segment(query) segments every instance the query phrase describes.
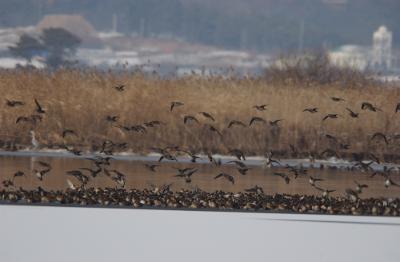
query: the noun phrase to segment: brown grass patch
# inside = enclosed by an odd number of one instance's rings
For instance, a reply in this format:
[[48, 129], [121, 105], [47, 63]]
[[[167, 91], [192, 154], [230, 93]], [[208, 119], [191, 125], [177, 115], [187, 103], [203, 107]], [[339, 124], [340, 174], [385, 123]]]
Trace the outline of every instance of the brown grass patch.
[[[223, 153], [233, 148], [239, 148], [250, 154], [263, 154], [268, 150], [280, 151], [284, 155], [290, 155], [289, 144], [293, 145], [301, 152], [320, 152], [328, 148], [337, 148], [324, 137], [327, 133], [338, 137], [340, 142], [351, 144], [350, 150], [341, 150], [340, 154], [347, 157], [354, 153], [363, 153], [370, 152], [387, 158], [398, 154], [400, 147], [400, 140], [394, 136], [400, 132], [400, 114], [394, 111], [396, 105], [400, 100], [400, 89], [372, 83], [362, 86], [344, 86], [341, 82], [322, 85], [311, 83], [302, 84], [298, 82], [270, 81], [260, 78], [228, 78], [218, 77], [202, 78], [193, 76], [177, 79], [162, 79], [158, 77], [145, 77], [141, 74], [125, 72], [121, 73], [90, 71], [61, 70], [53, 73], [40, 71], [6, 70], [0, 72], [0, 90], [4, 98], [24, 101], [26, 106], [15, 108], [6, 107], [5, 102], [0, 105], [1, 145], [6, 148], [30, 145], [29, 130], [35, 129], [40, 143], [44, 146], [64, 143], [85, 148], [97, 148], [106, 138], [116, 142], [128, 142], [130, 150], [134, 152], [148, 152], [150, 147], [159, 146], [176, 145], [199, 152], [209, 151]], [[120, 125], [132, 126], [153, 120], [165, 121], [166, 126], [147, 128], [147, 133], [125, 132], [105, 121], [106, 115], [120, 115]], [[252, 116], [260, 116], [267, 120], [284, 119], [279, 130], [272, 130], [269, 124], [265, 125], [259, 124], [247, 128], [240, 127], [226, 128], [230, 120], [240, 120], [247, 124]], [[25, 123], [15, 124], [16, 117], [23, 115], [31, 115], [35, 109], [33, 98], [38, 98], [47, 111], [44, 120], [35, 126]], [[381, 108], [382, 112], [365, 111], [360, 109], [362, 101], [367, 101]], [[370, 137], [376, 132], [382, 132], [390, 137], [389, 145], [378, 139], [371, 142]], [[79, 134], [79, 138], [69, 137], [64, 140], [61, 136], [63, 128], [74, 129]], [[183, 124], [183, 115], [195, 115], [201, 123]], [[223, 138], [209, 131], [203, 124], [207, 123], [213, 125], [221, 131]], [[216, 119], [215, 124], [199, 115], [200, 110], [211, 113]], [[185, 105], [177, 108], [171, 113], [169, 109], [171, 101], [183, 101]], [[328, 113], [339, 113], [341, 118], [322, 121], [323, 116]], [[268, 104], [267, 110], [261, 113], [252, 107], [257, 104]], [[349, 116], [346, 107], [360, 113], [359, 119], [354, 119]], [[301, 112], [308, 107], [319, 107], [319, 112], [315, 114]], [[125, 92], [118, 92], [111, 87], [123, 83], [126, 87]], [[346, 102], [333, 102], [330, 96], [343, 97]]]

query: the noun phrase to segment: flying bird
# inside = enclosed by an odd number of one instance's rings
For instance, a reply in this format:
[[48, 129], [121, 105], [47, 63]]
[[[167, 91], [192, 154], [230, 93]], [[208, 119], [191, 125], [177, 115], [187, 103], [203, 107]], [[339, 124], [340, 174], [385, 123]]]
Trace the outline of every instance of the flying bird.
[[198, 113], [209, 119], [212, 121], [215, 121], [215, 119], [210, 113], [204, 112], [200, 112]]
[[121, 92], [123, 92], [125, 89], [125, 85], [118, 85], [113, 87], [116, 91]]
[[193, 122], [199, 123], [199, 121], [193, 116], [189, 115], [185, 115], [184, 118], [184, 124], [186, 124], [190, 121], [195, 121]]
[[244, 127], [248, 127], [242, 122], [237, 120], [233, 120], [229, 122], [228, 127], [229, 128], [230, 128], [235, 125], [241, 126]]
[[369, 110], [374, 112], [379, 111], [383, 111], [377, 107], [373, 106], [371, 103], [367, 102], [363, 102], [361, 106], [361, 109], [364, 110]]
[[172, 112], [174, 108], [181, 106], [185, 105], [184, 104], [184, 103], [178, 101], [174, 101], [170, 103], [170, 111]]
[[266, 123], [266, 120], [260, 117], [252, 117], [249, 123], [249, 127], [250, 126], [254, 123], [257, 122]]
[[383, 139], [387, 146], [388, 144], [389, 143], [386, 135], [380, 132], [376, 132], [376, 134], [375, 132], [371, 138], [371, 140], [373, 140], [377, 138], [379, 138]]
[[10, 107], [14, 107], [21, 106], [25, 105], [25, 103], [21, 101], [15, 100], [10, 100], [6, 99], [6, 105]]
[[314, 107], [315, 108], [307, 108], [303, 110], [303, 112], [316, 113], [318, 112], [318, 108]]
[[275, 172], [272, 174], [280, 177], [283, 178], [286, 184], [289, 184], [290, 183], [290, 179], [287, 174], [283, 173]]
[[235, 183], [235, 180], [233, 176], [229, 174], [225, 173], [221, 172], [223, 173], [219, 173], [216, 177], [215, 175], [214, 179], [222, 178], [221, 177], [226, 179], [233, 184]]
[[43, 114], [47, 112], [45, 111], [37, 100], [36, 98], [34, 99], [36, 106], [36, 112], [40, 114]]
[[338, 118], [339, 115], [337, 114], [328, 114], [321, 120], [324, 121], [328, 119], [334, 119]]
[[259, 111], [265, 111], [267, 106], [269, 106], [267, 104], [264, 104], [260, 105], [255, 105], [252, 107]]
[[349, 113], [349, 115], [353, 118], [358, 118], [359, 114], [360, 113], [353, 112], [351, 109], [347, 108], [346, 109]]
[[332, 100], [336, 102], [345, 101], [345, 99], [338, 97], [331, 97], [331, 101]]

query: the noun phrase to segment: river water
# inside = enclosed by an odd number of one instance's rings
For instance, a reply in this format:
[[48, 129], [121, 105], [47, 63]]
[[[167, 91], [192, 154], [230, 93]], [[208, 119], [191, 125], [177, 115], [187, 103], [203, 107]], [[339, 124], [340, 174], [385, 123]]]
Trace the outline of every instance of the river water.
[[[320, 188], [337, 190], [331, 196], [343, 195], [346, 188], [355, 189], [356, 185], [354, 181], [369, 185], [360, 196], [361, 198], [376, 197], [400, 197], [400, 187], [384, 188], [384, 178], [377, 176], [371, 178], [369, 174], [358, 171], [351, 171], [339, 169], [331, 169], [309, 168], [307, 175], [301, 175], [296, 179], [283, 167], [264, 168], [255, 160], [244, 161], [251, 168], [246, 175], [241, 175], [234, 164], [225, 164], [218, 167], [209, 163], [204, 159], [198, 163], [190, 163], [187, 158], [183, 160], [158, 163], [156, 156], [142, 157], [126, 157], [122, 156], [110, 161], [111, 165], [106, 169], [117, 170], [126, 175], [126, 183], [125, 188], [135, 188], [140, 189], [171, 184], [172, 190], [199, 188], [206, 191], [221, 190], [231, 192], [238, 192], [256, 186], [261, 186], [266, 194], [272, 194], [276, 193], [318, 195], [322, 193], [309, 184], [309, 176], [325, 180], [317, 183]], [[74, 157], [68, 154], [46, 153], [26, 153], [22, 152], [14, 153], [1, 152], [0, 157], [0, 181], [7, 179], [12, 179], [14, 172], [23, 171], [27, 176], [15, 178], [14, 183], [16, 188], [32, 189], [40, 186], [45, 189], [60, 190], [68, 188], [67, 179], [79, 186], [78, 181], [73, 177], [66, 175], [66, 171], [78, 169], [84, 167], [95, 169], [94, 163], [84, 157]], [[95, 178], [91, 178], [87, 187], [118, 187], [116, 183], [102, 172]], [[175, 177], [177, 173], [176, 168], [184, 168], [190, 166], [199, 170], [192, 176], [192, 182], [187, 184], [183, 178]], [[34, 174], [34, 169], [40, 170], [45, 169], [39, 165], [37, 161], [45, 161], [53, 167], [41, 182]], [[235, 179], [234, 184], [223, 178], [215, 179], [213, 178], [221, 172], [233, 175]], [[276, 172], [287, 173], [291, 179], [289, 185], [280, 177], [272, 174]], [[153, 173], [145, 167], [145, 164], [160, 164]], [[391, 179], [400, 183], [400, 178], [396, 173]], [[231, 159], [224, 159], [222, 163], [225, 163]]]

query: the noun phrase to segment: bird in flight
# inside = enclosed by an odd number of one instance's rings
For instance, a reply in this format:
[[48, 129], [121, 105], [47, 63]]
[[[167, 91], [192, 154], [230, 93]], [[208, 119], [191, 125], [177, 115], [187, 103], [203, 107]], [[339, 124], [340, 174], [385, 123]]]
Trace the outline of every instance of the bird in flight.
[[170, 103], [170, 111], [172, 112], [174, 108], [181, 106], [185, 105], [184, 104], [184, 103], [178, 101], [174, 101]]
[[21, 101], [15, 100], [10, 100], [6, 99], [6, 105], [10, 107], [14, 107], [21, 106], [25, 105], [25, 103]]
[[211, 121], [215, 121], [215, 119], [210, 113], [204, 112], [200, 112], [198, 113], [204, 116], [204, 117], [210, 119]]
[[360, 113], [357, 113], [348, 108], [345, 109], [349, 112], [349, 115], [353, 118], [358, 118], [359, 114]]
[[249, 123], [249, 127], [250, 126], [254, 123], [257, 122], [266, 123], [266, 120], [260, 117], [252, 117]]
[[235, 183], [235, 180], [233, 176], [229, 174], [223, 172], [219, 173], [216, 177], [215, 175], [214, 179], [222, 178], [221, 177], [226, 179], [233, 184]]
[[269, 106], [267, 104], [264, 104], [260, 105], [255, 105], [252, 107], [259, 111], [265, 111], [267, 106]]
[[36, 98], [34, 99], [36, 106], [36, 112], [40, 114], [42, 114], [46, 113], [46, 112], [40, 104]]
[[377, 138], [379, 138], [383, 139], [387, 146], [388, 144], [389, 143], [386, 135], [380, 132], [376, 132], [376, 134], [375, 132], [371, 138], [371, 140], [373, 140]]
[[333, 102], [338, 102], [345, 101], [345, 99], [338, 97], [331, 97], [331, 100], [335, 101]]
[[382, 111], [381, 109], [377, 107], [372, 105], [371, 103], [367, 102], [363, 102], [361, 106], [361, 109], [364, 110], [369, 110], [374, 112], [378, 111]]
[[318, 108], [314, 107], [315, 108], [307, 108], [303, 110], [303, 112], [316, 113], [318, 112]]
[[121, 92], [123, 92], [125, 89], [125, 85], [118, 85], [113, 87], [116, 91]]

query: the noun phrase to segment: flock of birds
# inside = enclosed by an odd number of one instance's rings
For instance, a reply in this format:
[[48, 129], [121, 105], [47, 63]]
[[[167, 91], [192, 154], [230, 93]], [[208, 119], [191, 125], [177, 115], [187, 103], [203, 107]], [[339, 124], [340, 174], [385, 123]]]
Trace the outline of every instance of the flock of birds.
[[[90, 166], [67, 171], [66, 175], [75, 178], [66, 180], [69, 188], [73, 190], [85, 188], [91, 180], [102, 174], [108, 177], [120, 188], [125, 188], [127, 175], [110, 167], [115, 152], [128, 148], [128, 143], [119, 143], [109, 140], [104, 140], [101, 145], [99, 153], [85, 159], [94, 163]], [[320, 185], [323, 179], [307, 175], [308, 170], [301, 165], [292, 166], [288, 165], [283, 165], [279, 159], [274, 158], [274, 152], [270, 151], [265, 153], [265, 167], [280, 168], [287, 171], [277, 172], [271, 172], [275, 176], [280, 177], [287, 184], [301, 176], [308, 177], [309, 184], [325, 197], [337, 190], [324, 188]], [[361, 159], [354, 164], [353, 168], [370, 174], [370, 177], [382, 176], [384, 180], [383, 184], [387, 188], [392, 186], [400, 187], [391, 177], [392, 173], [399, 172], [398, 168], [384, 166], [382, 171], [372, 170], [371, 164], [376, 163], [381, 164], [381, 160], [373, 154], [369, 154], [369, 159]], [[178, 156], [187, 155], [193, 163], [204, 156], [176, 145], [162, 148], [153, 146], [151, 150], [160, 154], [158, 162], [165, 160], [178, 162]], [[217, 167], [226, 164], [234, 164], [239, 174], [243, 176], [247, 175], [252, 168], [245, 163], [246, 155], [242, 150], [235, 148], [228, 152], [237, 159], [222, 163], [222, 159], [217, 159], [210, 153], [206, 153], [209, 162]], [[127, 126], [120, 123], [118, 115], [109, 115], [104, 117], [113, 127], [118, 128], [125, 132], [132, 132], [146, 133], [148, 128], [165, 125], [162, 121], [154, 120], [138, 125]], [[34, 127], [43, 120], [47, 110], [38, 100], [34, 99], [35, 109], [31, 114], [16, 117], [15, 124], [30, 123]], [[265, 124], [275, 128], [280, 128], [280, 123], [285, 119], [278, 119], [269, 121], [259, 116], [254, 116], [249, 120], [248, 124], [237, 120], [231, 120], [227, 126], [228, 130], [237, 126], [246, 127], [258, 124]], [[52, 167], [49, 163], [42, 161], [37, 161], [37, 165], [33, 170], [34, 176], [41, 182], [51, 173]], [[208, 120], [205, 126], [211, 132], [222, 138], [223, 134], [213, 124], [217, 119], [209, 112], [202, 111], [197, 114]], [[191, 167], [177, 168], [175, 177], [181, 178], [187, 183], [192, 183], [192, 176], [197, 173], [198, 169]], [[345, 193], [348, 198], [356, 200], [368, 185], [354, 181], [354, 188], [346, 188]], [[16, 179], [28, 175], [24, 171], [18, 170], [12, 178], [3, 180], [2, 185], [7, 188], [12, 187], [16, 188]], [[341, 139], [329, 134], [325, 134], [326, 138], [342, 150], [348, 150], [352, 145], [341, 143]], [[376, 132], [371, 136], [370, 140], [381, 140], [388, 145], [392, 139], [396, 139], [400, 137], [390, 137], [380, 132]], [[310, 155], [310, 161], [315, 161], [316, 157], [325, 158], [329, 156], [338, 156], [336, 149], [328, 148], [317, 156]], [[237, 178], [227, 172], [218, 172], [213, 179], [224, 179], [228, 182], [234, 184]], [[201, 119], [196, 115], [184, 115], [182, 120], [185, 125], [195, 122], [201, 124]], [[361, 110], [376, 112], [383, 110], [369, 102], [362, 102]], [[6, 99], [6, 105], [11, 108], [26, 106], [24, 101]], [[79, 132], [71, 129], [64, 129], [59, 131], [63, 138], [71, 136], [79, 137]], [[83, 151], [63, 143], [62, 148], [73, 154], [82, 157]], [[180, 101], [172, 101], [168, 110], [173, 113], [180, 108], [184, 108], [185, 103]], [[156, 172], [161, 163], [143, 163], [149, 172]], [[321, 120], [326, 121], [335, 119], [342, 116], [336, 113], [330, 113], [322, 116]], [[360, 114], [353, 109], [346, 107], [347, 112], [351, 118], [358, 118]], [[268, 104], [253, 105], [253, 109], [262, 112], [268, 109]], [[256, 186], [245, 190], [247, 192], [264, 193], [262, 187]], [[317, 114], [320, 108], [315, 107], [303, 109], [304, 113]], [[34, 149], [39, 148], [39, 143], [35, 137], [35, 133], [32, 129], [32, 145]], [[332, 101], [339, 103], [344, 102], [344, 98], [336, 97], [331, 97]], [[125, 85], [112, 87], [118, 92], [124, 92]], [[394, 113], [400, 112], [400, 102], [395, 106]], [[290, 150], [295, 153], [297, 149], [290, 144]]]

